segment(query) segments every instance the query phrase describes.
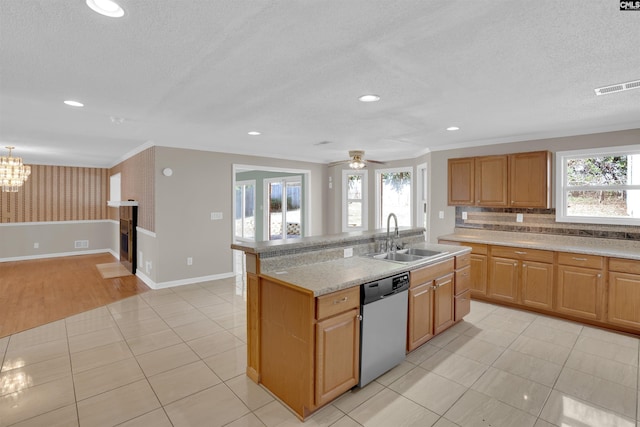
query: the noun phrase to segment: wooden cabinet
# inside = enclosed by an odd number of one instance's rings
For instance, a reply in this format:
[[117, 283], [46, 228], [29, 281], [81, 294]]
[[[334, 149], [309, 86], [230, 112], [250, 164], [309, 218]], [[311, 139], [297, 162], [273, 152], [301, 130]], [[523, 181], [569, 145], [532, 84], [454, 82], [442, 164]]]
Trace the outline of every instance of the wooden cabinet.
[[547, 208], [551, 206], [550, 192], [551, 180], [551, 153], [547, 151], [540, 151], [505, 155], [488, 156], [452, 159], [448, 159], [448, 205], [457, 206], [511, 207], [518, 208]]
[[554, 268], [553, 263], [554, 257], [553, 252], [539, 250], [497, 246], [492, 246], [489, 264], [489, 283], [487, 295], [493, 299], [543, 309], [551, 310], [553, 298]]
[[547, 208], [551, 207], [551, 153], [547, 151], [521, 153], [509, 155], [509, 206], [517, 208]]
[[481, 244], [475, 243], [439, 240], [439, 243], [444, 244], [458, 246], [467, 246], [472, 248], [469, 261], [470, 265], [470, 275], [469, 284], [471, 296], [477, 295], [486, 296], [488, 263], [487, 259], [488, 247], [486, 244]]
[[470, 310], [470, 294], [471, 272], [471, 254], [465, 254], [467, 255], [456, 256], [455, 263], [454, 296], [454, 321], [462, 320], [465, 315], [469, 314]]
[[476, 206], [503, 207], [509, 206], [508, 193], [508, 156], [503, 155], [499, 156], [484, 156], [475, 158], [475, 202]]
[[359, 374], [359, 343], [360, 323], [359, 319], [360, 289], [356, 287], [314, 298], [313, 293], [278, 281], [260, 278], [260, 382], [287, 405], [302, 419], [342, 393], [357, 385]]
[[320, 321], [316, 325], [316, 359], [315, 364], [316, 382], [316, 391], [315, 396], [317, 405], [322, 405], [332, 400], [358, 383], [359, 367], [359, 335], [360, 331], [359, 310], [356, 308]]
[[609, 284], [607, 321], [613, 324], [638, 330], [640, 330], [640, 261], [614, 258], [609, 258]]
[[474, 182], [475, 178], [474, 158], [461, 158], [457, 159], [449, 159], [448, 164], [448, 205], [461, 206], [475, 204], [475, 186]]
[[426, 267], [424, 267], [410, 272], [409, 306], [408, 313], [407, 350], [412, 351], [430, 339], [436, 334], [443, 331], [454, 323], [454, 274], [455, 262], [452, 258]]
[[589, 255], [566, 253], [558, 253], [558, 271], [556, 296], [557, 302], [556, 310], [560, 313], [591, 320], [599, 320], [603, 319], [604, 303], [604, 283], [602, 271], [604, 264], [604, 257]]

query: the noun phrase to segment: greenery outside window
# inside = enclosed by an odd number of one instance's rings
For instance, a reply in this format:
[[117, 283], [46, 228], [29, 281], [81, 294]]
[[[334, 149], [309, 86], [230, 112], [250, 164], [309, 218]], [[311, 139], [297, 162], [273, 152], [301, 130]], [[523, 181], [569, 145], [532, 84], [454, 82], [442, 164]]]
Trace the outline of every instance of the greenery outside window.
[[357, 171], [351, 170], [342, 170], [342, 207], [342, 232], [368, 230], [367, 199], [367, 183], [368, 175], [366, 170]]
[[376, 170], [376, 222], [378, 228], [386, 228], [386, 222], [390, 213], [394, 213], [398, 220], [398, 226], [412, 226], [413, 222], [412, 215], [412, 168], [397, 168], [397, 169]]
[[569, 222], [632, 225], [640, 225], [640, 145], [632, 146], [561, 152], [556, 153], [556, 174], [557, 178], [556, 199], [556, 221], [561, 222]]

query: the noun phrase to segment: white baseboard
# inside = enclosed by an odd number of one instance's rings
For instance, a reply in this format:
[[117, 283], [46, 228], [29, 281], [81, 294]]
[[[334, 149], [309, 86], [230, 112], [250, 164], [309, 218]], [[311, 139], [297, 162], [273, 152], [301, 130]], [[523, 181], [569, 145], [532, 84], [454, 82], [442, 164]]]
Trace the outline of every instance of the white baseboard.
[[84, 255], [104, 253], [109, 253], [117, 259], [119, 259], [119, 255], [110, 249], [97, 249], [93, 250], [76, 251], [56, 253], [44, 254], [31, 255], [15, 257], [0, 258], [0, 263], [5, 262], [18, 261], [38, 259], [49, 258], [63, 257], [79, 255]]
[[233, 272], [225, 273], [221, 274], [197, 277], [157, 283], [155, 282], [138, 269], [136, 272], [136, 276], [140, 278], [146, 285], [155, 290], [198, 283], [209, 281], [222, 279], [236, 276]]

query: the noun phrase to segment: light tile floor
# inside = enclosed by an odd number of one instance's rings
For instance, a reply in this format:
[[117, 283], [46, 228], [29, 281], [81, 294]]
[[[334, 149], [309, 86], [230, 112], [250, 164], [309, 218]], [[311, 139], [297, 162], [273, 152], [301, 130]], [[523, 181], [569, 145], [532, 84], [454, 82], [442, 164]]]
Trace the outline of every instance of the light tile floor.
[[[229, 426], [236, 427], [300, 425], [296, 417], [244, 375], [246, 358], [245, 304], [242, 279], [238, 278], [152, 291], [24, 332], [0, 339], [0, 426]], [[347, 393], [305, 421], [307, 426], [366, 427], [529, 426], [618, 426], [639, 427], [639, 339], [570, 322], [474, 301], [470, 316], [408, 356], [405, 362], [362, 389]]]

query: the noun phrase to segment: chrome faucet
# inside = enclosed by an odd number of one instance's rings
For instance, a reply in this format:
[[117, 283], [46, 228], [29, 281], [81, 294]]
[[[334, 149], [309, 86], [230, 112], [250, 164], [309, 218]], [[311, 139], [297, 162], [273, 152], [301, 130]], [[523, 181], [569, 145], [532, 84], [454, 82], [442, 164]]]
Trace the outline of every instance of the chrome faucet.
[[[394, 237], [399, 237], [398, 224], [396, 215], [394, 213], [390, 213], [388, 216], [387, 221], [387, 231], [386, 240], [387, 252], [395, 251]], [[390, 238], [390, 223], [392, 216], [393, 218], [395, 223], [395, 227], [394, 236]]]

